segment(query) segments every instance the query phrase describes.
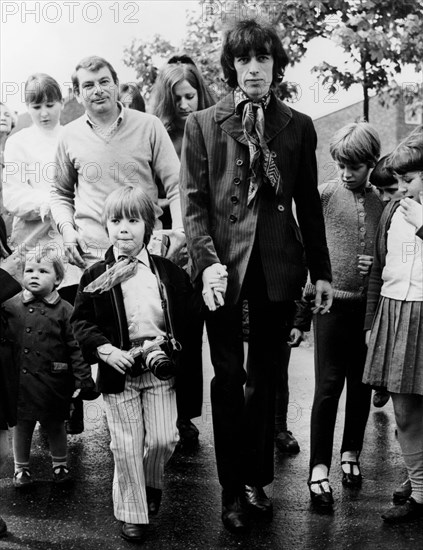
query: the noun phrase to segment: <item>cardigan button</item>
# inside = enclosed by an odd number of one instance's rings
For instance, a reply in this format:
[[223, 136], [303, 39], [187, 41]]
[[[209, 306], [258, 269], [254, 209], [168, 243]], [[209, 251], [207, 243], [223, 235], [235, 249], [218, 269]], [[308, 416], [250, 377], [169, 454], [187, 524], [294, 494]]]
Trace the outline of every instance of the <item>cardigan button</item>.
[[30, 350], [27, 348], [24, 349], [24, 354], [28, 354]]
[[27, 333], [30, 333], [31, 332], [31, 328], [27, 327], [26, 330]]
[[242, 159], [236, 159], [236, 165], [238, 166], [242, 166], [244, 163]]
[[239, 185], [241, 183], [241, 179], [239, 177], [235, 177], [233, 181], [233, 182], [235, 185]]
[[231, 198], [230, 199], [233, 204], [237, 204], [239, 201], [238, 197], [236, 196], [231, 196]]
[[284, 206], [281, 204], [280, 203], [277, 207], [280, 212], [283, 212], [284, 210]]
[[22, 373], [26, 374], [28, 372], [27, 369], [23, 368], [25, 369], [22, 369]]
[[235, 223], [237, 221], [237, 217], [235, 215], [231, 215], [230, 214], [229, 219], [231, 223]]
[[31, 313], [35, 310], [33, 308], [29, 308], [28, 312], [29, 311]]
[[45, 310], [42, 310], [40, 311], [41, 315], [45, 315]]

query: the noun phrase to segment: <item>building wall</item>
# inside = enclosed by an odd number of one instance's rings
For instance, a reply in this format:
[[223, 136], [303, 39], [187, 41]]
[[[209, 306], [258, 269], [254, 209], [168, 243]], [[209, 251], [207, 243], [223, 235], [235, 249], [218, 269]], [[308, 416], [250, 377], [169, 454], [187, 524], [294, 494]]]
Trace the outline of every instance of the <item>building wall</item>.
[[[346, 124], [359, 121], [362, 117], [363, 109], [363, 102], [359, 102], [314, 120], [314, 123], [318, 138], [318, 143], [316, 152], [319, 174], [319, 184], [323, 184], [336, 177], [336, 165], [330, 155], [329, 150], [329, 142], [334, 133]], [[400, 102], [390, 106], [382, 106], [376, 96], [370, 99], [369, 117], [371, 124], [375, 127], [379, 134], [381, 140], [382, 150], [382, 155], [386, 154], [393, 150], [399, 141], [415, 129], [417, 124], [406, 124], [405, 119], [404, 103]]]

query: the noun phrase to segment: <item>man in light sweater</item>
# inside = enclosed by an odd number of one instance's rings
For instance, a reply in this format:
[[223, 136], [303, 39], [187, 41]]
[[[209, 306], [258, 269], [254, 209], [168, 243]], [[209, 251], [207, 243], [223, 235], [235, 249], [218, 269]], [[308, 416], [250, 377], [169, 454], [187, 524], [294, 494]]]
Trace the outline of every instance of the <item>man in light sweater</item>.
[[58, 148], [56, 160], [56, 173], [51, 195], [51, 211], [58, 228], [63, 236], [65, 252], [70, 262], [83, 269], [101, 258], [109, 245], [107, 235], [101, 224], [101, 217], [105, 200], [112, 191], [126, 185], [139, 186], [148, 194], [155, 204], [157, 221], [156, 230], [161, 231], [159, 217], [162, 211], [158, 205], [158, 189], [154, 179], [156, 174], [163, 183], [169, 203], [172, 220], [172, 228], [167, 258], [171, 256], [184, 240], [178, 187], [179, 161], [171, 141], [162, 123], [154, 116], [134, 110], [126, 109], [118, 101], [118, 77], [111, 64], [104, 59], [96, 56], [90, 56], [79, 62], [72, 77], [73, 90], [79, 103], [83, 105], [86, 111], [84, 115], [65, 126]]

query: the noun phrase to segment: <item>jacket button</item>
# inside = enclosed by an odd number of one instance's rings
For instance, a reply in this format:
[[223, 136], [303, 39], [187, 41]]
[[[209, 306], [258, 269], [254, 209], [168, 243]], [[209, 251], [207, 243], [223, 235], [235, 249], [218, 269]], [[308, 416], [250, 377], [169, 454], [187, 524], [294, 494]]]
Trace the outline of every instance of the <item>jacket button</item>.
[[236, 196], [231, 196], [231, 199], [230, 199], [233, 204], [237, 204], [239, 201], [238, 197]]
[[242, 159], [236, 159], [236, 165], [238, 166], [242, 166], [244, 162], [243, 161]]
[[37, 350], [35, 353], [37, 356], [40, 356], [40, 351]]
[[27, 327], [26, 330], [27, 333], [30, 333], [31, 332], [31, 328]]
[[272, 158], [275, 158], [277, 155], [278, 154], [274, 151], [271, 151], [270, 154]]
[[41, 315], [45, 315], [45, 310], [42, 310], [40, 311]]
[[230, 214], [229, 219], [231, 223], [235, 223], [237, 221], [237, 217], [235, 215], [231, 215]]
[[277, 207], [280, 212], [283, 212], [284, 210], [284, 206], [281, 204], [280, 203]]
[[38, 332], [38, 335], [42, 335], [42, 331], [40, 329]]
[[241, 179], [237, 177], [235, 178], [234, 178], [233, 182], [235, 185], [239, 185], [241, 183]]
[[30, 350], [27, 348], [25, 348], [24, 351], [25, 354], [28, 354]]
[[27, 373], [27, 369], [22, 369], [22, 373], [26, 374]]
[[35, 310], [33, 308], [29, 308], [29, 312], [31, 313]]

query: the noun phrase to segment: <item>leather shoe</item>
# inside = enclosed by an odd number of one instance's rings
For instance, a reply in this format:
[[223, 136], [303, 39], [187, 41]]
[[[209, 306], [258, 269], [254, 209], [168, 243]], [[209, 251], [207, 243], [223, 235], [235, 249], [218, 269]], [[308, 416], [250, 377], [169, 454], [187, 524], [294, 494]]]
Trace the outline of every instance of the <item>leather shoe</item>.
[[161, 502], [162, 494], [162, 490], [154, 488], [147, 486], [146, 489], [146, 496], [147, 500], [148, 512], [149, 516], [153, 516], [158, 514]]
[[393, 502], [397, 504], [402, 504], [407, 501], [407, 500], [411, 495], [412, 492], [411, 483], [410, 479], [408, 479], [393, 491]]
[[386, 405], [390, 398], [390, 394], [387, 390], [383, 388], [384, 389], [375, 390], [373, 396], [373, 405], [378, 408], [382, 408]]
[[[334, 502], [332, 491], [330, 485], [327, 491], [322, 483], [327, 483], [329, 486], [329, 481], [327, 477], [319, 480], [313, 481], [309, 480], [308, 483], [310, 493], [311, 501], [315, 508], [324, 511], [328, 511], [332, 510], [332, 506]], [[313, 484], [318, 486], [318, 492], [313, 491], [311, 487]]]
[[0, 537], [2, 537], [6, 535], [7, 533], [7, 526], [4, 520], [0, 516]]
[[247, 527], [247, 522], [246, 515], [242, 506], [239, 495], [223, 490], [222, 493], [222, 521], [225, 527], [230, 531], [236, 533], [241, 533], [246, 531]]
[[276, 446], [280, 452], [292, 454], [296, 454], [300, 452], [300, 448], [298, 443], [294, 436], [293, 436], [291, 431], [283, 431], [276, 435], [275, 442]]
[[271, 500], [267, 496], [264, 491], [262, 487], [260, 487], [245, 485], [245, 487], [242, 496], [242, 500], [246, 507], [258, 514], [262, 515], [271, 516], [273, 512], [273, 505]]
[[382, 515], [383, 520], [389, 523], [398, 523], [410, 521], [423, 517], [423, 504], [419, 504], [411, 497], [403, 504], [397, 505], [392, 507], [383, 514]]
[[132, 542], [141, 542], [146, 538], [147, 524], [134, 524], [123, 522], [121, 530], [121, 537], [126, 540]]

